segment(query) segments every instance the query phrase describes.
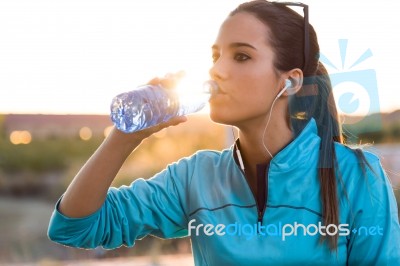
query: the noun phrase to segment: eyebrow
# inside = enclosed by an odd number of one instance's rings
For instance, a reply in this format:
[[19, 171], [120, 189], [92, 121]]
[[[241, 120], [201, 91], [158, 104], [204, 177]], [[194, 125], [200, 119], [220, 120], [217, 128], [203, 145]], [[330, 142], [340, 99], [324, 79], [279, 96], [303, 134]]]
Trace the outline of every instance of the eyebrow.
[[[255, 47], [247, 43], [239, 42], [235, 42], [233, 43], [232, 43], [228, 46], [231, 48], [247, 47], [251, 48], [255, 50], [258, 50]], [[219, 47], [219, 46], [215, 44], [211, 47], [213, 50], [217, 50]]]

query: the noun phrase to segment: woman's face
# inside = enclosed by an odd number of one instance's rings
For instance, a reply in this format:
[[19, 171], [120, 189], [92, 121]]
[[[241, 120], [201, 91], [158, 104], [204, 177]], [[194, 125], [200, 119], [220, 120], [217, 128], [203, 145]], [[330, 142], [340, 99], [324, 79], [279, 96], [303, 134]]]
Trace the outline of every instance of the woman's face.
[[274, 55], [273, 51], [268, 42], [268, 29], [264, 24], [251, 14], [242, 12], [226, 19], [221, 27], [215, 43], [212, 48], [212, 54], [214, 63], [210, 71], [211, 78], [217, 82], [221, 91], [210, 98], [210, 116], [212, 120], [219, 123], [228, 124], [240, 127], [252, 121], [257, 122], [264, 120], [269, 110], [273, 100], [284, 85], [277, 75], [273, 65]]

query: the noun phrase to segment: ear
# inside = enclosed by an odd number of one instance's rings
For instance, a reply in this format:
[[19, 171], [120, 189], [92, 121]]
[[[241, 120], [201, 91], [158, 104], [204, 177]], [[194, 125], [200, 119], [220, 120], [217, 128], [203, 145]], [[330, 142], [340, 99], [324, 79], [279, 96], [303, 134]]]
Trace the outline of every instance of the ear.
[[289, 71], [282, 75], [285, 79], [289, 79], [292, 83], [292, 86], [286, 89], [286, 91], [282, 94], [286, 96], [297, 94], [296, 93], [302, 88], [303, 82], [303, 73], [301, 69], [297, 68], [296, 68]]

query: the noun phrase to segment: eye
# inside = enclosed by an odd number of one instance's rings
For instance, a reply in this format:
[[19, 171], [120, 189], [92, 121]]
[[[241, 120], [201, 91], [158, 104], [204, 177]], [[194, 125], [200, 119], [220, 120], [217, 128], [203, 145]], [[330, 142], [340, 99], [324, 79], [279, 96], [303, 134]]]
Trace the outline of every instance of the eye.
[[212, 56], [212, 60], [214, 64], [219, 58], [219, 54], [217, 53], [213, 53]]
[[243, 62], [251, 58], [247, 55], [243, 53], [237, 53], [236, 55], [235, 53], [234, 60], [235, 60], [239, 62]]

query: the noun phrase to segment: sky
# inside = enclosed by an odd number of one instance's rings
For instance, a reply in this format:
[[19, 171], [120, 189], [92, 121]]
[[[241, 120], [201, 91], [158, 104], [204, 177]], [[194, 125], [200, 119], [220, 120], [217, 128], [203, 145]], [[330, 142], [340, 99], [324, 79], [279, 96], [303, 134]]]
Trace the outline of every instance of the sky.
[[[149, 1], [97, 0], [0, 0], [0, 113], [86, 114], [108, 114], [111, 100], [116, 94], [133, 89], [154, 77], [181, 70], [186, 70], [189, 86], [200, 87], [203, 81], [208, 79], [208, 70], [211, 65], [211, 47], [216, 37], [220, 25], [230, 11], [243, 1], [229, 0], [153, 0]], [[310, 7], [310, 22], [317, 31], [323, 61], [332, 75], [335, 97], [339, 110], [343, 113], [364, 114], [377, 111], [389, 112], [400, 108], [400, 90], [398, 86], [398, 71], [400, 39], [398, 30], [400, 1], [388, 0], [377, 1], [341, 0], [332, 1], [304, 0]]]

